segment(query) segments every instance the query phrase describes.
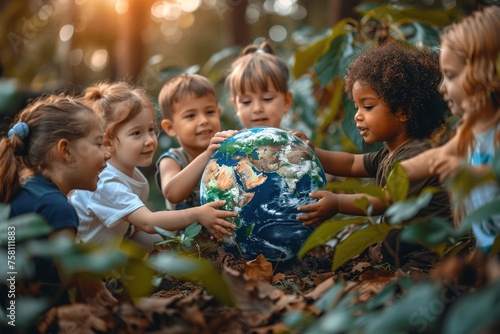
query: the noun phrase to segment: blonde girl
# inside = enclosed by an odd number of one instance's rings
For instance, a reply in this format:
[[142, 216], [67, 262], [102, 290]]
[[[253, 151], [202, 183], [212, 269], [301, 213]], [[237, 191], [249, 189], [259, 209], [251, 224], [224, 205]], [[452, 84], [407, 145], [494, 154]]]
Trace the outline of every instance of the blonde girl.
[[[227, 229], [235, 226], [224, 219], [234, 217], [235, 213], [215, 209], [225, 203], [221, 201], [185, 210], [152, 212], [145, 204], [148, 200], [149, 188], [148, 181], [138, 168], [150, 165], [158, 144], [156, 134], [156, 120], [154, 107], [144, 91], [122, 82], [116, 83], [101, 83], [89, 88], [85, 91], [84, 99], [105, 122], [104, 146], [110, 155], [107, 167], [102, 174], [96, 192], [82, 191], [75, 191], [69, 198], [71, 204], [76, 208], [80, 221], [78, 236], [82, 241], [100, 244], [116, 239], [120, 240], [125, 236], [130, 225], [147, 234], [156, 235], [155, 226], [168, 230], [183, 229], [197, 221], [211, 231], [217, 238], [222, 239], [221, 235], [232, 235]], [[148, 238], [144, 234], [137, 240], [150, 250], [155, 237]]]

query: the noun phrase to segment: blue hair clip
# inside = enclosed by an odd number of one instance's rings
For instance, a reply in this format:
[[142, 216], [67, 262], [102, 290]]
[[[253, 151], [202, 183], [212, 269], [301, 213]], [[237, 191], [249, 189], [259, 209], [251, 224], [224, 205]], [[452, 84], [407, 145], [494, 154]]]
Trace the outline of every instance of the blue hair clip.
[[28, 125], [24, 122], [17, 122], [8, 132], [8, 138], [10, 139], [15, 135], [21, 139], [22, 140], [24, 140], [29, 134], [29, 129]]

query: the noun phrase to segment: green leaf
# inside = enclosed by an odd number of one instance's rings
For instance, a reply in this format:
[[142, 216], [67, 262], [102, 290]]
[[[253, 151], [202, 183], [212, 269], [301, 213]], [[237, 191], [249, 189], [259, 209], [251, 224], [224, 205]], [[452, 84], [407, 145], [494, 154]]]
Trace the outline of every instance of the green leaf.
[[428, 221], [410, 224], [404, 227], [401, 233], [401, 238], [406, 241], [416, 241], [426, 246], [433, 246], [445, 244], [452, 238], [459, 236], [459, 232], [447, 221], [439, 217], [433, 217]]
[[185, 234], [186, 238], [193, 238], [198, 235], [202, 228], [202, 225], [201, 225], [197, 223], [194, 223], [190, 225], [184, 230], [184, 236]]
[[373, 208], [370, 201], [367, 197], [362, 197], [354, 200], [354, 205], [359, 208], [363, 210], [363, 211], [367, 216], [371, 216], [372, 208]]
[[425, 282], [420, 284], [415, 284], [412, 288], [408, 290], [406, 295], [397, 300], [389, 306], [383, 309], [381, 313], [369, 325], [369, 334], [400, 333], [438, 333], [434, 329], [439, 317], [435, 315], [429, 318], [428, 313], [422, 313], [430, 310], [429, 309], [436, 301], [440, 302], [440, 290], [432, 283]]
[[457, 15], [458, 11], [456, 10], [448, 10], [426, 9], [409, 6], [402, 6], [386, 5], [384, 6], [378, 6], [365, 14], [362, 19], [362, 22], [366, 22], [369, 19], [374, 19], [378, 21], [384, 21], [389, 20], [393, 22], [404, 21], [415, 21], [429, 26], [440, 27], [451, 25], [453, 16]]
[[354, 232], [336, 246], [334, 252], [332, 271], [334, 271], [350, 259], [358, 255], [369, 246], [385, 239], [390, 230], [395, 228], [383, 223], [381, 224], [371, 224], [366, 227]]
[[153, 226], [153, 227], [159, 234], [164, 236], [168, 238], [176, 238], [176, 235], [172, 232], [164, 229], [157, 226]]
[[405, 169], [398, 160], [393, 165], [391, 171], [387, 180], [387, 190], [393, 203], [405, 200], [407, 198], [409, 187], [409, 178], [407, 173]]
[[470, 230], [473, 223], [477, 223], [490, 218], [494, 215], [500, 214], [500, 199], [497, 199], [479, 208], [475, 211], [467, 215], [463, 221], [462, 220], [461, 231], [464, 232]]
[[17, 216], [6, 221], [0, 224], [0, 246], [8, 244], [8, 237], [14, 234], [16, 243], [40, 237], [45, 236], [51, 233], [53, 229], [45, 220], [41, 215], [34, 213], [30, 213]]
[[149, 258], [148, 263], [156, 270], [160, 273], [169, 275], [173, 275], [186, 280], [196, 283], [201, 282], [202, 286], [211, 294], [226, 306], [234, 306], [234, 301], [229, 288], [222, 276], [212, 265], [209, 261], [202, 259], [195, 259], [177, 254], [164, 252]]
[[366, 222], [366, 218], [351, 218], [353, 219], [341, 220], [328, 220], [324, 222], [315, 229], [309, 236], [306, 240], [297, 254], [299, 261], [302, 260], [303, 256], [309, 251], [315, 247], [323, 245], [327, 242], [332, 239], [342, 230], [346, 227], [352, 225], [358, 225], [362, 224]]
[[474, 173], [470, 173], [467, 166], [463, 166], [461, 170], [457, 174], [451, 181], [451, 190], [457, 200], [461, 200], [465, 197], [476, 187], [484, 183], [493, 182], [497, 182], [496, 176], [492, 171], [488, 173], [484, 174], [478, 175]]
[[333, 40], [347, 33], [346, 26], [349, 25], [357, 26], [358, 22], [351, 18], [345, 18], [338, 22], [334, 27], [330, 35], [320, 38], [312, 44], [305, 48], [298, 50], [295, 54], [295, 60], [292, 72], [295, 78], [298, 78], [307, 72], [326, 52], [330, 50], [331, 46]]
[[331, 190], [340, 190], [344, 191], [348, 193], [355, 193], [360, 194], [358, 193], [366, 194], [373, 197], [378, 198], [385, 202], [386, 196], [384, 189], [372, 183], [365, 184], [361, 184], [360, 180], [355, 178], [349, 178], [342, 182], [331, 182], [327, 184], [326, 189]]
[[500, 313], [500, 281], [498, 279], [490, 285], [488, 285], [479, 290], [467, 295], [460, 296], [457, 300], [451, 307], [444, 321], [443, 334], [459, 334], [482, 333], [491, 332], [486, 329], [491, 329], [495, 328], [494, 324], [498, 324], [498, 316]]
[[410, 199], [392, 204], [386, 211], [385, 214], [389, 219], [389, 220], [392, 225], [404, 222], [414, 217], [420, 210], [428, 205], [431, 200], [434, 192], [430, 189], [425, 189], [421, 193], [417, 198], [411, 197]]

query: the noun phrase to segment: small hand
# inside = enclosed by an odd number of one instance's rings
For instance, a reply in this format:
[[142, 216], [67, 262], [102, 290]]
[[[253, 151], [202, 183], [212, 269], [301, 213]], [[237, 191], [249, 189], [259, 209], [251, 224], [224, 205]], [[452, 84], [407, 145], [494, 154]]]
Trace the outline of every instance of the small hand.
[[291, 134], [297, 137], [303, 141], [314, 151], [315, 149], [314, 145], [310, 140], [303, 132], [297, 131], [289, 131], [290, 133]]
[[455, 177], [462, 167], [464, 162], [464, 159], [460, 157], [449, 155], [441, 155], [443, 156], [438, 156], [432, 159], [429, 170], [431, 174], [435, 175], [439, 175], [439, 178], [441, 182], [449, 178]]
[[218, 132], [213, 136], [207, 149], [207, 151], [210, 155], [214, 153], [220, 146], [221, 143], [228, 138], [229, 138], [235, 135], [238, 131], [236, 130], [225, 130], [227, 131], [222, 131]]
[[337, 205], [338, 207], [338, 195], [326, 190], [320, 190], [310, 194], [310, 197], [313, 198], [319, 199], [317, 202], [310, 204], [298, 207], [297, 209], [300, 211], [305, 211], [309, 213], [298, 215], [297, 220], [304, 222], [302, 226], [316, 226], [320, 224], [324, 221], [333, 216], [338, 212]]
[[200, 216], [200, 220], [199, 222], [211, 232], [215, 238], [219, 242], [223, 240], [223, 236], [222, 235], [230, 237], [232, 234], [228, 229], [236, 230], [236, 225], [232, 223], [227, 220], [229, 218], [237, 217], [237, 213], [223, 210], [218, 210], [217, 208], [225, 204], [225, 200], [221, 200], [205, 204], [201, 207], [202, 211]]

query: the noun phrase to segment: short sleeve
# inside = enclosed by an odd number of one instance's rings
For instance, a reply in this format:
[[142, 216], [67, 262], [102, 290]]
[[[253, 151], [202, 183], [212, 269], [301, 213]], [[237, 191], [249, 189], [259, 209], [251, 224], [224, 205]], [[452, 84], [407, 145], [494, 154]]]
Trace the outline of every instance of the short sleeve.
[[88, 207], [101, 222], [109, 228], [113, 227], [116, 224], [124, 217], [145, 205], [138, 195], [134, 193], [130, 187], [117, 179], [112, 178], [103, 182], [102, 187], [99, 188], [100, 191], [92, 192], [89, 199]]

